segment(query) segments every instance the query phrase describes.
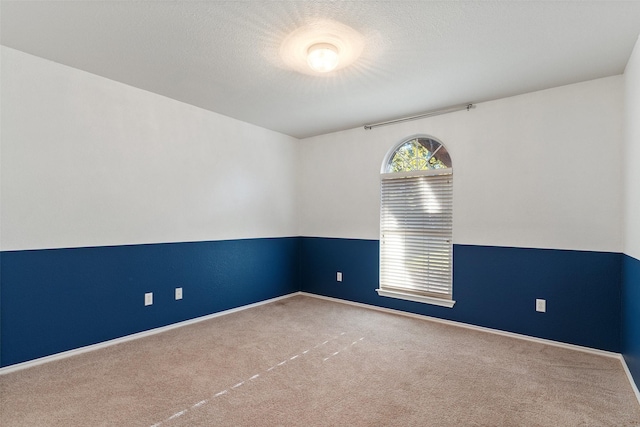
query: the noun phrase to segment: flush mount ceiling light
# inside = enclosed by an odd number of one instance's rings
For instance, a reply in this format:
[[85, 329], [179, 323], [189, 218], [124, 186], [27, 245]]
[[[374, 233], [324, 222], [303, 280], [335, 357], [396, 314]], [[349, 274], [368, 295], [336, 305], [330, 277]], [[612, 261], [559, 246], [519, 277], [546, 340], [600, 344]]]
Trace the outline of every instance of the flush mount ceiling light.
[[280, 56], [286, 67], [291, 68], [301, 73], [312, 75], [332, 75], [331, 71], [337, 71], [354, 63], [362, 53], [364, 45], [364, 37], [352, 28], [334, 21], [319, 21], [297, 29], [285, 38], [280, 47]]
[[329, 43], [318, 43], [309, 47], [308, 51], [307, 62], [310, 67], [314, 70], [322, 73], [332, 71], [338, 65], [339, 59], [339, 53], [337, 48], [333, 45]]

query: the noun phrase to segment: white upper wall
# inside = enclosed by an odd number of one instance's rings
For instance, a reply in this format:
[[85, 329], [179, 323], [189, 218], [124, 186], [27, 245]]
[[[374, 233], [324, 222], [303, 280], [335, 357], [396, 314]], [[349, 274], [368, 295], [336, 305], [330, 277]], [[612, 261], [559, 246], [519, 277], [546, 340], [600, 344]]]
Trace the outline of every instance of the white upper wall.
[[2, 250], [28, 249], [286, 236], [296, 235], [295, 186], [297, 143], [296, 139], [2, 46], [1, 53], [1, 212]]
[[454, 169], [454, 243], [485, 245], [606, 251], [620, 252], [622, 248], [622, 133], [623, 77], [616, 76], [479, 104], [475, 109], [368, 130], [361, 128], [301, 140], [300, 162], [299, 205], [300, 236], [379, 239], [379, 173], [383, 159], [388, 150], [405, 138], [418, 134], [432, 135], [443, 142], [451, 155]]
[[640, 260], [640, 37], [625, 69], [624, 77], [625, 89], [625, 138], [624, 155], [625, 189], [624, 198], [625, 202], [624, 217], [624, 230], [625, 236], [624, 253]]
[[476, 109], [366, 131], [362, 128], [310, 138], [301, 141], [2, 46], [1, 103], [1, 249], [5, 250], [285, 236], [293, 235], [377, 239], [379, 235], [379, 171], [386, 152], [406, 137], [422, 133], [441, 139], [451, 154], [454, 165], [454, 243], [469, 244], [613, 251], [622, 252], [622, 154], [624, 93], [627, 105], [626, 208], [627, 253], [640, 258], [640, 227], [630, 220], [640, 213], [639, 178], [635, 165], [640, 159], [638, 114], [639, 58], [637, 45], [624, 77], [617, 76], [479, 104]]

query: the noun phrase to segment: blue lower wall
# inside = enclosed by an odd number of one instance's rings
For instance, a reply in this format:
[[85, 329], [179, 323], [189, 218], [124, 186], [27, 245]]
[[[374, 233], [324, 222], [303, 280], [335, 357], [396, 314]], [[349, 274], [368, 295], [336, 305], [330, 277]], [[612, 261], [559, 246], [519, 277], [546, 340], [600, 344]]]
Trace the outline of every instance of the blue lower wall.
[[[454, 245], [454, 308], [447, 308], [378, 296], [375, 290], [378, 286], [379, 241], [375, 240], [358, 240], [303, 237], [300, 242], [301, 260], [301, 288], [306, 292], [482, 326], [579, 345], [616, 352], [620, 352], [621, 254], [617, 253], [459, 245]], [[535, 311], [535, 298], [547, 299], [547, 313], [539, 313]], [[343, 271], [343, 282], [336, 282], [336, 271]]]
[[[300, 237], [84, 248], [1, 252], [0, 257], [0, 366], [6, 366], [89, 345], [302, 290], [312, 293], [616, 352], [623, 352], [636, 380], [640, 375], [640, 261], [617, 253], [454, 245], [454, 297], [456, 304], [452, 309], [378, 296], [375, 290], [378, 286], [379, 241], [366, 240]], [[535, 298], [547, 299], [547, 313], [536, 313]], [[154, 305], [143, 306], [144, 292], [154, 292]], [[184, 300], [174, 301], [174, 287], [184, 287]], [[336, 271], [343, 271], [343, 282], [336, 282]]]
[[[1, 287], [1, 329], [0, 366], [5, 366], [108, 340], [299, 291], [298, 238], [278, 238], [204, 242], [2, 252], [0, 257]], [[154, 292], [153, 306], [144, 307], [145, 292]], [[183, 287], [184, 299], [179, 301], [174, 300], [175, 287]]]
[[623, 259], [622, 298], [622, 352], [628, 367], [636, 383], [640, 385], [640, 260], [624, 254]]

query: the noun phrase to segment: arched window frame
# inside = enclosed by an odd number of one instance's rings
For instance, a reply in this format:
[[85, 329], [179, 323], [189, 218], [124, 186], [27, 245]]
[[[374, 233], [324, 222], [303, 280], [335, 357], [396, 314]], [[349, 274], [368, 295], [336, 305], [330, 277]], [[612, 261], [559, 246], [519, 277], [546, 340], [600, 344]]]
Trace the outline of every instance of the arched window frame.
[[[453, 307], [453, 247], [452, 243], [453, 169], [450, 155], [441, 141], [428, 135], [415, 135], [396, 144], [386, 155], [381, 168], [380, 254], [380, 285], [378, 295], [449, 307]], [[428, 150], [429, 154], [441, 152], [435, 169], [425, 169], [394, 172], [388, 169], [395, 156], [408, 142], [422, 141], [435, 151]], [[424, 161], [412, 162], [424, 168]]]

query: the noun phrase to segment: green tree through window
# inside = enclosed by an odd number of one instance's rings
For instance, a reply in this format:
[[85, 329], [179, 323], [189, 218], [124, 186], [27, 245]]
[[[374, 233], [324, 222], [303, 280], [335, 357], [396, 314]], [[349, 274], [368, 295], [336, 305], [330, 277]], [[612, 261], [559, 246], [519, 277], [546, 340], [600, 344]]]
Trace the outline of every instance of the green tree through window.
[[406, 142], [397, 149], [387, 166], [386, 173], [413, 171], [427, 170], [447, 168], [451, 167], [451, 160], [447, 152], [440, 143], [431, 139], [423, 138], [416, 138]]

